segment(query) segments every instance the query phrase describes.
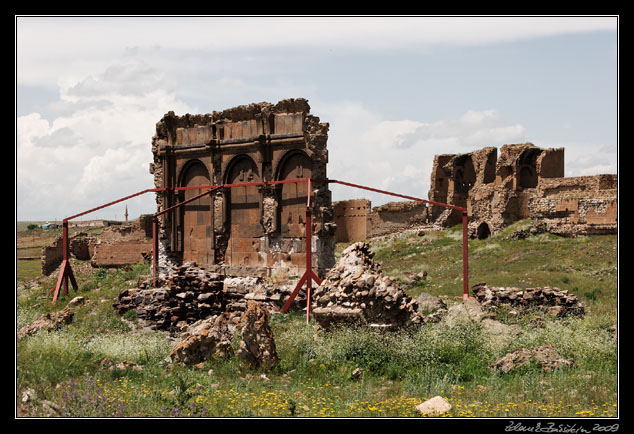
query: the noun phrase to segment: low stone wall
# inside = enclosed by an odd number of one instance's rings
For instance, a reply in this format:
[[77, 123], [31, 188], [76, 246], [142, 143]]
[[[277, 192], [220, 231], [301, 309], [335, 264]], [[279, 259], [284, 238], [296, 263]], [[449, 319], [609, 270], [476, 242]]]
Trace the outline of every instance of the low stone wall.
[[397, 232], [413, 227], [428, 224], [430, 219], [428, 207], [424, 202], [404, 201], [402, 202], [392, 202], [373, 208], [369, 220], [368, 238], [372, 237], [385, 235]]
[[148, 262], [151, 260], [153, 248], [151, 239], [150, 241], [130, 241], [108, 242], [101, 242], [94, 245], [94, 252], [91, 258], [91, 263], [93, 267], [120, 267]]
[[[159, 288], [152, 288], [141, 282], [137, 288], [126, 289], [120, 292], [117, 302], [113, 306], [121, 315], [129, 310], [134, 309], [141, 324], [145, 327], [176, 332], [184, 329], [187, 325], [208, 317], [225, 313], [237, 313], [246, 311], [249, 300], [261, 302], [271, 311], [279, 311], [294, 289], [291, 285], [273, 285], [258, 277], [228, 277], [199, 267], [195, 264], [188, 263], [172, 268], [168, 273], [164, 285]], [[291, 309], [301, 309], [305, 307], [306, 300], [303, 288], [291, 304]]]
[[410, 228], [428, 224], [430, 220], [430, 213], [426, 204], [422, 202], [407, 201], [397, 202], [392, 202], [372, 208], [370, 200], [362, 199], [335, 202], [334, 207], [337, 227], [335, 234], [336, 242], [354, 242], [363, 241], [370, 238], [395, 233]]
[[511, 287], [506, 288], [502, 287], [490, 287], [483, 283], [478, 283], [472, 287], [472, 293], [476, 300], [485, 308], [492, 308], [502, 305], [506, 305], [514, 307], [523, 308], [533, 307], [545, 310], [550, 314], [554, 316], [579, 315], [583, 315], [585, 311], [581, 302], [577, 296], [568, 293], [568, 291], [552, 287], [542, 287], [522, 289]]

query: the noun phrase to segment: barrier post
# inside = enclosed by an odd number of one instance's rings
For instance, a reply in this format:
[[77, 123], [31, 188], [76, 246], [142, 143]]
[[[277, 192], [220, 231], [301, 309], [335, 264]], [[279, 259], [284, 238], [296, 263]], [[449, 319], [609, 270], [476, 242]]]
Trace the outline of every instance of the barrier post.
[[463, 238], [462, 242], [463, 262], [463, 300], [467, 300], [469, 292], [468, 285], [468, 218], [466, 210], [462, 215], [462, 220]]
[[158, 273], [158, 231], [158, 216], [153, 216], [152, 224], [153, 238], [153, 260], [152, 258], [153, 266], [153, 287], [156, 288], [158, 279], [157, 277]]
[[68, 227], [68, 218], [63, 221], [63, 260], [60, 268], [60, 272], [56, 286], [47, 294], [50, 295], [54, 293], [52, 302], [53, 306], [56, 302], [63, 284], [63, 291], [64, 295], [68, 295], [68, 280], [70, 279], [72, 286], [76, 291], [78, 288], [70, 263], [69, 256]]

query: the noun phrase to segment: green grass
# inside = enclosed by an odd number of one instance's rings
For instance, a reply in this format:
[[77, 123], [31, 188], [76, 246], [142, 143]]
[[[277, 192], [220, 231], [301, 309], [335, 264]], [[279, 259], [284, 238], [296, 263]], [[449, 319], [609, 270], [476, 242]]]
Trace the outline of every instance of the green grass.
[[[75, 309], [75, 321], [61, 331], [43, 332], [17, 341], [17, 398], [27, 389], [34, 389], [37, 397], [19, 406], [20, 416], [41, 416], [50, 414], [45, 401], [55, 402], [62, 417], [203, 417], [417, 417], [414, 406], [436, 395], [445, 396], [452, 405], [448, 417], [612, 417], [617, 415], [617, 347], [607, 329], [616, 323], [617, 305], [616, 235], [567, 239], [545, 234], [519, 241], [505, 239], [513, 227], [486, 240], [469, 241], [471, 283], [484, 281], [493, 286], [557, 286], [581, 297], [587, 312], [582, 318], [555, 319], [537, 311], [516, 315], [500, 309], [499, 321], [522, 326], [522, 335], [500, 347], [494, 346], [478, 323], [448, 328], [441, 323], [391, 333], [352, 327], [337, 327], [328, 332], [318, 331], [300, 313], [274, 314], [270, 321], [281, 363], [269, 370], [253, 370], [242, 365], [235, 356], [206, 361], [202, 367], [168, 366], [165, 360], [173, 344], [165, 333], [133, 331], [111, 308], [120, 289], [134, 286], [139, 275], [149, 273], [147, 264], [111, 273], [99, 269], [79, 276], [80, 288], [52, 307], [47, 293], [57, 276], [50, 276], [20, 287], [16, 299], [18, 328], [44, 313], [61, 309], [69, 298], [82, 294], [89, 302]], [[424, 292], [444, 296], [449, 304], [459, 302], [462, 295], [460, 229], [454, 228], [417, 237], [414, 232], [370, 242], [386, 274], [397, 278], [412, 297]], [[489, 368], [496, 358], [516, 349], [539, 346], [549, 342], [563, 357], [575, 359], [574, 366], [545, 373], [534, 364], [504, 375]], [[116, 364], [126, 359], [139, 365], [142, 370], [134, 371], [101, 366], [105, 358]], [[404, 282], [405, 271], [414, 272], [427, 270], [427, 280], [408, 286]], [[536, 317], [542, 320], [539, 326], [530, 325]], [[133, 313], [123, 318], [134, 323]], [[351, 376], [357, 368], [361, 375]]]

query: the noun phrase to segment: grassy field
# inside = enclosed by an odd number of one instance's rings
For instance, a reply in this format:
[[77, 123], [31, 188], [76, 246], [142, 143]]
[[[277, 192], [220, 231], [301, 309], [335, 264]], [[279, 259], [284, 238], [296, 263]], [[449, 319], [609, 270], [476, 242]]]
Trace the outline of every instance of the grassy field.
[[[351, 327], [335, 329], [327, 333], [315, 329], [301, 313], [275, 314], [270, 319], [281, 363], [272, 369], [255, 371], [240, 364], [236, 357], [208, 360], [201, 367], [169, 366], [165, 360], [173, 343], [163, 332], [142, 332], [134, 329], [134, 311], [120, 318], [111, 307], [121, 289], [135, 286], [138, 275], [150, 273], [146, 264], [113, 273], [75, 264], [80, 288], [68, 296], [83, 295], [88, 303], [75, 309], [74, 323], [61, 330], [41, 333], [16, 341], [17, 416], [123, 417], [418, 417], [413, 407], [437, 394], [448, 399], [453, 408], [442, 417], [517, 418], [612, 418], [618, 416], [618, 347], [608, 329], [617, 324], [617, 237], [611, 235], [566, 239], [543, 233], [521, 241], [506, 239], [510, 233], [528, 223], [521, 222], [489, 239], [469, 241], [471, 285], [481, 281], [493, 286], [556, 286], [580, 297], [587, 311], [583, 318], [554, 319], [535, 311], [520, 315], [501, 310], [497, 320], [522, 326], [522, 336], [500, 348], [492, 344], [478, 323], [450, 328], [441, 323], [389, 333]], [[419, 236], [413, 231], [369, 242], [387, 275], [393, 276], [412, 297], [423, 292], [443, 296], [448, 304], [461, 302], [461, 228], [453, 228]], [[16, 326], [20, 328], [42, 314], [63, 308], [69, 297], [52, 307], [47, 292], [53, 287], [56, 275], [32, 280], [18, 263]], [[535, 364], [504, 374], [489, 368], [496, 358], [516, 349], [538, 346], [550, 342], [562, 356], [575, 359], [573, 366], [545, 373]], [[414, 285], [405, 284], [405, 272], [428, 271], [427, 279]], [[113, 369], [108, 360], [115, 364], [125, 360], [138, 364], [138, 370]], [[27, 390], [33, 396], [23, 403], [22, 398]], [[361, 376], [350, 375], [359, 367]]]

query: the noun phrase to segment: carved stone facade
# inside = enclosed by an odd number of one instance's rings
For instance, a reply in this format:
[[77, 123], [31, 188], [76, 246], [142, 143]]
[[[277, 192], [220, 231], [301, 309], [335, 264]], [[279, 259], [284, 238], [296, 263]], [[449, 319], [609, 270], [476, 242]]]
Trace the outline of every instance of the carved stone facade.
[[[157, 188], [192, 187], [210, 185], [253, 183], [310, 178], [326, 178], [328, 123], [320, 123], [319, 118], [310, 114], [310, 108], [306, 99], [287, 99], [274, 104], [259, 103], [206, 114], [177, 116], [170, 111], [157, 123], [152, 145], [154, 159], [150, 167]], [[184, 262], [191, 262], [223, 274], [237, 276], [266, 276], [284, 272], [301, 275], [305, 268], [305, 238], [308, 183], [301, 182], [270, 185], [258, 185], [223, 188], [165, 214], [160, 222], [160, 238], [170, 252]], [[330, 192], [326, 183], [312, 183], [311, 190], [313, 267], [322, 275], [334, 264], [334, 239], [335, 227]], [[157, 194], [158, 211], [166, 209], [202, 193], [204, 188], [177, 191], [171, 190]]]

